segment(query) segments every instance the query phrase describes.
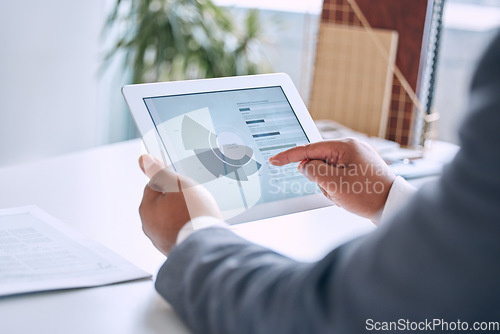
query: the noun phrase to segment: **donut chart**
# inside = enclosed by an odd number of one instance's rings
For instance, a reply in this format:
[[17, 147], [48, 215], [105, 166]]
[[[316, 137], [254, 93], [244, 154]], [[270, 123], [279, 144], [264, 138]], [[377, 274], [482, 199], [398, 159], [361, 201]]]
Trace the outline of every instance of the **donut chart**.
[[230, 141], [224, 142], [214, 133], [185, 114], [182, 121], [181, 131], [183, 144], [185, 150], [192, 150], [199, 161], [210, 173], [215, 179], [224, 176], [239, 181], [247, 181], [249, 176], [259, 171], [262, 165], [253, 158], [253, 149], [239, 142], [237, 136], [226, 135]]

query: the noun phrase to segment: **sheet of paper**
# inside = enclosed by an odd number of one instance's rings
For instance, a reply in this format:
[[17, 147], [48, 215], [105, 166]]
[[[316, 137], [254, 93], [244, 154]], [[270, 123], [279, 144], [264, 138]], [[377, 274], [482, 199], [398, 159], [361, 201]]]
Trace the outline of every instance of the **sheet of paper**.
[[150, 277], [151, 275], [141, 270], [101, 245], [82, 235], [77, 231], [34, 206], [0, 210], [0, 296], [40, 291], [97, 286]]

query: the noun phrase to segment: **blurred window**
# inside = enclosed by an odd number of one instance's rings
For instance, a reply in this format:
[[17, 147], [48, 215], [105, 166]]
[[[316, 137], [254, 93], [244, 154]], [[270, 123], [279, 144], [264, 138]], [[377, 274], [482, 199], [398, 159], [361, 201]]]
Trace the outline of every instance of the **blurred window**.
[[458, 143], [457, 133], [460, 123], [467, 111], [469, 85], [477, 63], [488, 44], [498, 31], [500, 24], [500, 0], [447, 0], [444, 11], [443, 28], [437, 77], [436, 93], [434, 105], [441, 114], [441, 118], [439, 122], [439, 140]]

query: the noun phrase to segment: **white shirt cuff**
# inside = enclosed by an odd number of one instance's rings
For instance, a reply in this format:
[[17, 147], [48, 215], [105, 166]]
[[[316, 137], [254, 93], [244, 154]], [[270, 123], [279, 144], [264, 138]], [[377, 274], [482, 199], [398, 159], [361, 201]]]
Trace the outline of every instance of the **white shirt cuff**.
[[412, 195], [416, 192], [416, 188], [409, 184], [405, 179], [398, 175], [392, 185], [389, 193], [383, 210], [381, 215], [380, 224], [382, 224], [388, 219], [386, 218], [390, 216], [400, 208], [408, 199]]
[[182, 242], [194, 232], [197, 230], [202, 229], [208, 227], [216, 227], [214, 226], [225, 228], [229, 228], [228, 224], [220, 219], [210, 216], [201, 216], [192, 219], [183, 226], [179, 231], [176, 242], [176, 246]]

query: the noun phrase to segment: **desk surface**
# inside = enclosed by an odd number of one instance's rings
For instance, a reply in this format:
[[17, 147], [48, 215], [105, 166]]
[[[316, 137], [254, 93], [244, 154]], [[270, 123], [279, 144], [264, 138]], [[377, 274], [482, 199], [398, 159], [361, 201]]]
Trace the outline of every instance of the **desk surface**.
[[[138, 213], [138, 208], [147, 179], [139, 170], [137, 159], [144, 150], [139, 140], [133, 140], [54, 158], [36, 163], [0, 169], [0, 208], [5, 208], [26, 205], [36, 205], [114, 251], [139, 267], [155, 275], [164, 258], [143, 234]], [[154, 290], [152, 279], [94, 288], [39, 293], [0, 298], [0, 333], [106, 333], [184, 333], [188, 332], [171, 307]], [[374, 228], [371, 222], [348, 213], [336, 206], [234, 226], [234, 230], [240, 235], [298, 260], [313, 261], [320, 258], [334, 247], [350, 239], [369, 232]], [[455, 153], [452, 147], [443, 147], [443, 151]]]

